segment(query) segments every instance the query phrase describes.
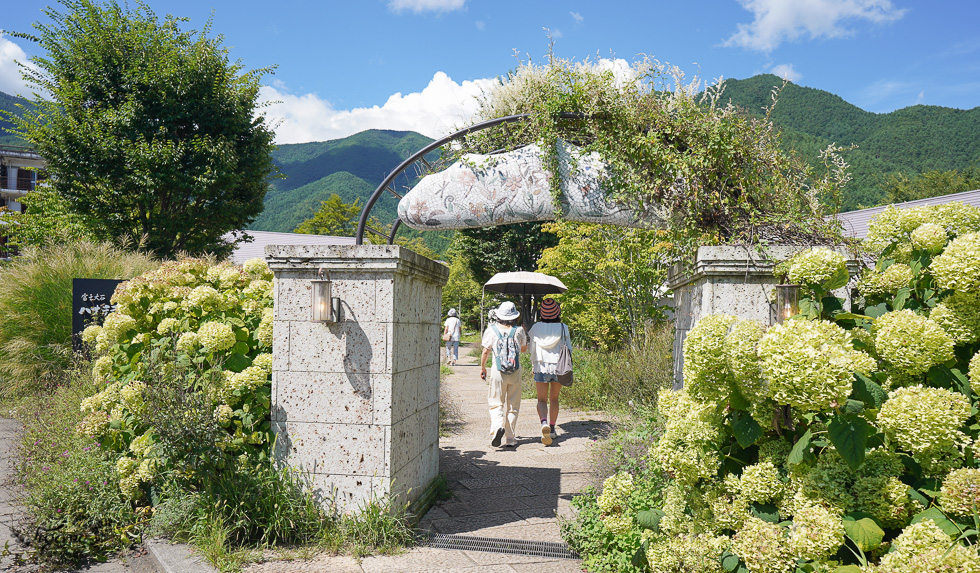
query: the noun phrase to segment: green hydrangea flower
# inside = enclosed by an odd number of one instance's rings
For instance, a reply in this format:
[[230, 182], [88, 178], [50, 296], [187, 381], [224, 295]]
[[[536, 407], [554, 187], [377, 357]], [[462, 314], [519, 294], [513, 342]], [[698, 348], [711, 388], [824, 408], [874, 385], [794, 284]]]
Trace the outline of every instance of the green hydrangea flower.
[[219, 322], [208, 322], [201, 325], [197, 333], [200, 344], [207, 352], [219, 352], [232, 348], [237, 342], [234, 331], [230, 325]]
[[968, 374], [972, 390], [975, 395], [980, 396], [980, 351], [978, 351], [970, 361], [969, 366]]
[[267, 308], [263, 310], [261, 321], [255, 333], [257, 339], [261, 346], [268, 348], [272, 348], [273, 338], [273, 308]]
[[941, 326], [946, 333], [958, 344], [971, 344], [980, 340], [980, 297], [970, 294], [956, 292], [939, 303], [931, 312], [929, 318]]
[[915, 229], [911, 234], [911, 240], [914, 248], [932, 253], [938, 253], [944, 248], [948, 240], [946, 230], [940, 225], [933, 223], [924, 223]]
[[808, 504], [799, 509], [794, 516], [790, 529], [789, 544], [791, 553], [797, 558], [815, 560], [823, 559], [833, 554], [844, 544], [844, 529], [841, 517], [818, 504]]
[[870, 270], [865, 273], [858, 285], [859, 290], [867, 295], [874, 295], [893, 294], [902, 288], [908, 287], [914, 276], [910, 266], [903, 263], [893, 263], [880, 273], [875, 271]]
[[944, 251], [931, 262], [930, 271], [934, 278], [936, 284], [941, 288], [954, 290], [958, 292], [980, 294], [980, 233], [971, 233], [966, 235], [960, 236], [951, 241]]
[[902, 371], [912, 375], [924, 373], [934, 365], [942, 363], [953, 358], [954, 342], [940, 326], [931, 320], [906, 309], [886, 313], [875, 320], [875, 348], [880, 357]]
[[919, 503], [911, 499], [908, 495], [908, 487], [896, 476], [860, 476], [855, 482], [852, 490], [856, 502], [855, 506], [857, 510], [871, 515], [878, 523], [887, 528], [897, 528], [906, 525], [913, 515], [924, 509]]
[[771, 462], [764, 461], [745, 467], [739, 481], [739, 493], [749, 503], [768, 503], [778, 499], [783, 494], [785, 487], [779, 472]]
[[732, 378], [729, 369], [724, 345], [730, 326], [738, 320], [735, 316], [716, 314], [701, 318], [688, 333], [683, 343], [684, 367], [684, 386], [691, 396], [701, 401], [717, 403], [727, 399], [730, 394], [730, 382]]
[[958, 429], [970, 417], [970, 404], [964, 395], [944, 389], [925, 387], [919, 385], [891, 391], [877, 416], [876, 424], [885, 432], [889, 439], [905, 450], [923, 456], [937, 455], [968, 443], [969, 438]]
[[779, 526], [751, 516], [745, 522], [742, 528], [732, 538], [732, 551], [744, 561], [750, 572], [757, 573], [787, 573], [792, 570], [795, 560], [786, 537], [786, 530]]
[[730, 540], [725, 536], [706, 534], [683, 534], [675, 537], [655, 539], [651, 541], [647, 548], [646, 554], [650, 570], [660, 573], [723, 573], [718, 557], [730, 546]]
[[762, 400], [768, 396], [768, 389], [762, 374], [758, 356], [758, 344], [765, 332], [765, 327], [757, 321], [751, 320], [739, 320], [730, 329], [727, 336], [724, 340], [724, 351], [728, 368], [741, 394], [750, 401]]
[[794, 256], [789, 263], [787, 271], [787, 277], [790, 283], [803, 285], [820, 286], [824, 285], [833, 277], [842, 273], [846, 273], [846, 259], [842, 254], [822, 247], [807, 250]]
[[180, 323], [174, 318], [164, 318], [158, 326], [156, 330], [158, 334], [162, 335], [166, 335], [177, 331]]
[[223, 427], [228, 426], [232, 419], [233, 415], [233, 409], [227, 404], [220, 404], [215, 410], [213, 415], [216, 421]]
[[943, 481], [941, 488], [939, 502], [945, 512], [955, 516], [968, 517], [980, 512], [980, 468], [964, 468], [951, 471]]
[[929, 518], [906, 527], [903, 531], [893, 542], [893, 550], [882, 557], [879, 565], [869, 570], [873, 573], [886, 573], [935, 572], [980, 573], [980, 560], [975, 549], [957, 544]]
[[679, 483], [692, 485], [701, 479], [708, 479], [716, 474], [720, 461], [714, 444], [720, 440], [722, 429], [722, 419], [715, 406], [692, 399], [685, 390], [675, 392], [674, 402], [660, 398], [661, 410], [667, 417], [664, 433], [651, 449], [651, 456]]
[[871, 372], [876, 366], [873, 357], [854, 349], [846, 331], [831, 322], [820, 320], [793, 319], [770, 328], [759, 343], [759, 353], [763, 373], [768, 380], [771, 397], [779, 404], [787, 404], [804, 411], [823, 411], [845, 403], [851, 391], [854, 371]]

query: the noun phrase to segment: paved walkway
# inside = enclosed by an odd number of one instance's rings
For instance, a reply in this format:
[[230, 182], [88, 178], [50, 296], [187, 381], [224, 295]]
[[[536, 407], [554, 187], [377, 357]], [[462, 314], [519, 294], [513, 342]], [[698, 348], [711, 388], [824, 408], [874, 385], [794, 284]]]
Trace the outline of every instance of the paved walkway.
[[[558, 420], [558, 437], [549, 448], [542, 445], [534, 398], [523, 400], [517, 430], [519, 444], [516, 450], [497, 450], [489, 445], [489, 418], [486, 402], [486, 383], [479, 378], [478, 358], [468, 356], [469, 348], [460, 348], [460, 362], [442, 386], [461, 407], [462, 423], [451, 436], [440, 438], [440, 471], [449, 481], [454, 497], [433, 507], [419, 525], [436, 533], [548, 542], [561, 542], [557, 517], [570, 515], [570, 498], [592, 482], [588, 455], [595, 437], [605, 432], [607, 425], [600, 414], [562, 411]], [[446, 550], [421, 547], [397, 556], [377, 556], [365, 558], [360, 564], [347, 557], [324, 556], [302, 561], [271, 561], [244, 568], [247, 573], [327, 572], [352, 573], [395, 572], [431, 573], [470, 572], [523, 572], [578, 573], [583, 570], [580, 560], [524, 556], [473, 551]]]

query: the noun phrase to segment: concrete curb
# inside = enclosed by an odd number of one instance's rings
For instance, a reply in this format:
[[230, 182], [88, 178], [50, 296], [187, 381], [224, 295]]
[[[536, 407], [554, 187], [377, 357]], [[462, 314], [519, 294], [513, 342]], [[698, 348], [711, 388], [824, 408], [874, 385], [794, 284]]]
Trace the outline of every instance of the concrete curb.
[[147, 555], [157, 573], [218, 573], [217, 569], [210, 565], [199, 556], [192, 553], [190, 546], [183, 544], [172, 544], [167, 540], [159, 538], [154, 538], [143, 542], [147, 550]]

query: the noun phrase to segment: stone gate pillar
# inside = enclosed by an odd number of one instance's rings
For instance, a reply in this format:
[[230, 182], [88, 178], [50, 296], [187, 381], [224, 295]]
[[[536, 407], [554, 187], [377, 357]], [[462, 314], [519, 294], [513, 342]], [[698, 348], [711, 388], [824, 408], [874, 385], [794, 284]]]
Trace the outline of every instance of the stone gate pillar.
[[[674, 389], [683, 387], [683, 343], [688, 332], [701, 317], [721, 313], [758, 321], [766, 325], [773, 324], [775, 317], [774, 287], [779, 282], [773, 275], [774, 265], [809, 247], [777, 245], [766, 247], [764, 254], [750, 247], [732, 246], [713, 246], [699, 247], [693, 265], [687, 266], [676, 264], [669, 270], [667, 284], [674, 294], [674, 315], [675, 333], [673, 349], [674, 375]], [[829, 247], [845, 255], [847, 267], [852, 279], [848, 285], [832, 292], [846, 301], [846, 307], [850, 309], [850, 293], [861, 264], [843, 247]]]
[[[340, 510], [355, 509], [366, 501], [390, 494], [395, 504], [414, 501], [438, 474], [439, 369], [441, 321], [441, 289], [448, 278], [448, 268], [402, 247], [387, 245], [329, 246], [267, 245], [266, 259], [275, 276], [272, 393], [272, 425], [276, 435], [274, 454], [276, 461], [300, 469], [311, 478], [314, 491], [323, 502], [334, 500]], [[312, 280], [322, 268], [332, 281], [333, 296], [341, 299], [341, 319], [335, 323], [312, 322]]]

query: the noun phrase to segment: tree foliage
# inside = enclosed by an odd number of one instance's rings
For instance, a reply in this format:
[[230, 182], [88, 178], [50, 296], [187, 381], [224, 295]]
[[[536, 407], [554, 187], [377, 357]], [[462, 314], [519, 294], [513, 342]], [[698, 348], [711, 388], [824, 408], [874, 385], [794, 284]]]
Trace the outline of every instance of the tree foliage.
[[50, 7], [43, 10], [51, 23], [35, 22], [36, 40], [46, 54], [31, 58], [31, 66], [22, 66], [22, 73], [36, 93], [50, 93], [51, 101], [35, 96], [34, 109], [23, 108], [23, 117], [7, 116], [46, 160], [54, 189], [81, 215], [98, 238], [146, 237], [146, 246], [157, 255], [169, 256], [179, 251], [227, 253], [232, 248], [221, 240], [222, 234], [243, 228], [261, 212], [272, 166], [273, 133], [261, 115], [256, 116], [259, 79], [268, 69], [244, 71], [240, 63], [230, 63], [222, 36], [208, 37], [210, 23], [201, 32], [181, 30], [184, 20], [169, 16], [159, 19], [147, 4], [121, 5], [114, 0], [101, 5], [89, 0], [61, 0], [62, 10]]
[[[768, 116], [754, 117], [722, 101], [723, 83], [702, 90], [699, 78], [688, 82], [680, 71], [643, 58], [621, 73], [595, 65], [552, 58], [546, 67], [524, 62], [481, 102], [478, 119], [488, 119], [515, 114], [530, 114], [529, 121], [481, 131], [469, 137], [464, 151], [486, 152], [539, 142], [547, 155], [544, 162], [552, 173], [559, 173], [556, 145], [559, 138], [579, 144], [588, 152], [597, 152], [610, 166], [606, 189], [616, 201], [666, 222], [686, 242], [752, 242], [775, 239], [808, 242], [824, 239], [834, 231], [825, 222], [821, 197], [838, 197], [847, 177], [846, 165], [835, 158], [836, 149], [825, 150], [826, 173], [819, 175], [798, 157], [781, 149], [779, 135]], [[557, 204], [560, 208], [560, 177], [553, 177], [551, 186]]]
[[456, 308], [465, 327], [474, 329], [478, 329], [481, 323], [481, 310], [482, 291], [481, 284], [475, 280], [460, 245], [462, 235], [458, 235], [449, 251], [450, 267], [449, 278], [442, 292], [442, 308], [444, 317], [450, 308]]
[[940, 171], [935, 170], [911, 176], [901, 173], [891, 175], [887, 177], [883, 185], [886, 195], [886, 203], [897, 203], [980, 189], [980, 170], [975, 166], [971, 166], [961, 171], [957, 170]]
[[569, 290], [555, 297], [563, 304], [563, 318], [578, 336], [601, 348], [618, 347], [620, 342], [643, 330], [645, 322], [664, 318], [659, 299], [665, 295], [664, 285], [673, 247], [667, 231], [630, 229], [604, 225], [557, 222], [546, 225], [545, 230], [558, 236], [558, 245], [544, 250], [538, 264], [541, 271], [561, 279]]
[[497, 272], [525, 271], [536, 271], [537, 261], [544, 249], [557, 245], [557, 236], [542, 231], [542, 223], [532, 222], [460, 231], [459, 247], [463, 253], [474, 279], [481, 285], [485, 283]]
[[310, 218], [306, 219], [295, 228], [294, 233], [339, 236], [353, 236], [356, 231], [357, 218], [361, 211], [360, 199], [356, 199], [351, 203], [345, 203], [338, 194], [334, 193], [326, 200], [321, 202], [319, 207]]
[[84, 218], [70, 209], [63, 198], [51, 189], [43, 187], [24, 196], [21, 201], [24, 207], [24, 212], [8, 211], [4, 208], [0, 209], [0, 223], [4, 223], [3, 231], [11, 246], [20, 247], [31, 246], [40, 247], [94, 238]]

